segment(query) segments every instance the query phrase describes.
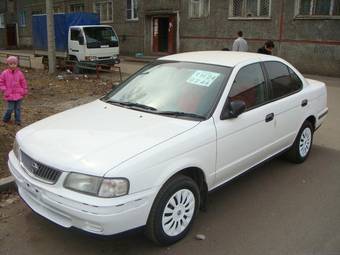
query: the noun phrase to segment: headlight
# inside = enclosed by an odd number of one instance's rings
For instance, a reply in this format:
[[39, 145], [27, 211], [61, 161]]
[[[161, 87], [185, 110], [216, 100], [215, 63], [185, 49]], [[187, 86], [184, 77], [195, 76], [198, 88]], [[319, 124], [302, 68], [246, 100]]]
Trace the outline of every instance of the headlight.
[[100, 197], [110, 198], [115, 197], [122, 196], [127, 194], [129, 189], [129, 183], [127, 179], [121, 178], [104, 178], [87, 175], [72, 173], [70, 173], [67, 177], [64, 183], [65, 188], [69, 189], [83, 193]]
[[16, 139], [15, 138], [13, 145], [13, 151], [17, 159], [20, 160], [20, 148], [18, 144]]

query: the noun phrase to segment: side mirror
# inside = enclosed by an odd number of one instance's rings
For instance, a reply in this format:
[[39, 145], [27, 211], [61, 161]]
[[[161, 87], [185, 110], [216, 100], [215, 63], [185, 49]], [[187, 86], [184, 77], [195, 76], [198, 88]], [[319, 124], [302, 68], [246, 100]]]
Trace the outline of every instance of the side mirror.
[[232, 101], [224, 107], [223, 111], [221, 115], [221, 119], [225, 119], [236, 118], [242, 113], [245, 111], [246, 107], [246, 105], [244, 101], [238, 100], [234, 100], [236, 101]]
[[79, 36], [78, 39], [79, 45], [84, 45], [84, 37], [83, 36]]

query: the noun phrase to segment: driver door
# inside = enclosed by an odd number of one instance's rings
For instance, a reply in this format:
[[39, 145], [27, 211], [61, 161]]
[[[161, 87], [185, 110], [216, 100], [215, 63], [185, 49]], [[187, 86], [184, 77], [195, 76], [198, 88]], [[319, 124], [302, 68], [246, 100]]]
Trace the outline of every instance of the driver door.
[[228, 95], [227, 103], [236, 100], [241, 100], [245, 102], [246, 106], [246, 110], [236, 118], [221, 120], [222, 119], [215, 120], [217, 135], [217, 148], [216, 177], [217, 185], [222, 183], [236, 176], [260, 162], [266, 158], [271, 154], [271, 146], [274, 137], [273, 134], [275, 119], [272, 115], [270, 104], [267, 104], [268, 100], [268, 91], [264, 75], [260, 63], [254, 63], [246, 66], [240, 69], [237, 74]]
[[[78, 61], [84, 61], [85, 57], [85, 48], [84, 43], [85, 45], [85, 39], [82, 32], [80, 28], [71, 28], [70, 31], [70, 38], [68, 46], [68, 50], [69, 55], [74, 56], [76, 57]], [[81, 36], [83, 39], [83, 45], [80, 44], [79, 39]]]

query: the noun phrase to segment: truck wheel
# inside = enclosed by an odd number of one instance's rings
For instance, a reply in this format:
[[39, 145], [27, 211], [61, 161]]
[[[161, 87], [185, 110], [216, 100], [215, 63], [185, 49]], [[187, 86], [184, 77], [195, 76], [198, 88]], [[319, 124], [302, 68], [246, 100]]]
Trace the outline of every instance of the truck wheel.
[[151, 240], [160, 245], [169, 245], [178, 241], [184, 237], [191, 227], [199, 207], [200, 195], [198, 185], [190, 178], [183, 175], [177, 175], [169, 180], [160, 190], [155, 200], [149, 215], [146, 228], [146, 234]]
[[292, 147], [290, 149], [286, 154], [286, 158], [290, 161], [294, 163], [301, 163], [305, 161], [309, 155], [312, 146], [314, 129], [313, 126], [310, 121], [306, 120], [303, 124], [299, 131], [297, 136]]

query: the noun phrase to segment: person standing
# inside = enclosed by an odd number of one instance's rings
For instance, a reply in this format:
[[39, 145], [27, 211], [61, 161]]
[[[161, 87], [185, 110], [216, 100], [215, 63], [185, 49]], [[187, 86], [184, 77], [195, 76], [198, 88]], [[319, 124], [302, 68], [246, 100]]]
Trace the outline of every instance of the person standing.
[[15, 56], [11, 56], [7, 58], [8, 68], [1, 73], [0, 78], [0, 91], [4, 93], [4, 99], [7, 103], [7, 109], [4, 114], [2, 119], [4, 123], [8, 123], [14, 110], [15, 122], [17, 125], [21, 125], [21, 104], [23, 97], [27, 95], [28, 89], [26, 80], [23, 73], [17, 68], [18, 62], [17, 58]]
[[248, 46], [247, 42], [243, 37], [243, 33], [242, 31], [238, 31], [237, 36], [238, 34], [238, 38], [234, 41], [232, 48], [232, 51], [238, 51], [247, 52], [248, 50]]
[[264, 45], [264, 46], [258, 49], [257, 53], [265, 54], [270, 55], [272, 55], [272, 52], [275, 46], [273, 41], [271, 40], [267, 40]]

